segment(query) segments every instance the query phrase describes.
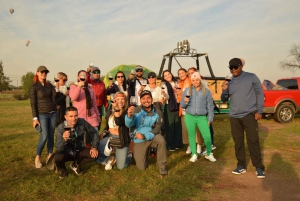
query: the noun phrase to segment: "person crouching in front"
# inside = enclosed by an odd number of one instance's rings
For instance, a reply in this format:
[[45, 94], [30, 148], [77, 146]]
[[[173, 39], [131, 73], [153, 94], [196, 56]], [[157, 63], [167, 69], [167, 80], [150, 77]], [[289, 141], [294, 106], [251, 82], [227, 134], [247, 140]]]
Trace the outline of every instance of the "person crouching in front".
[[[68, 173], [65, 164], [68, 161], [75, 161], [70, 164], [70, 168], [78, 175], [84, 174], [81, 167], [85, 164], [95, 161], [98, 155], [97, 147], [99, 142], [99, 138], [97, 130], [85, 120], [82, 118], [78, 118], [78, 111], [76, 107], [71, 106], [66, 109], [65, 117], [66, 121], [60, 124], [57, 129], [56, 136], [56, 144], [57, 148], [55, 156], [55, 162], [57, 167], [60, 172], [60, 178], [64, 178], [68, 176]], [[91, 149], [84, 146], [84, 135], [85, 131], [93, 140]]]
[[151, 92], [147, 90], [143, 90], [140, 94], [141, 105], [137, 107], [131, 106], [128, 109], [127, 114], [125, 117], [125, 124], [128, 128], [133, 127], [135, 128], [134, 133], [134, 142], [133, 155], [138, 169], [143, 170], [147, 168], [148, 164], [148, 158], [147, 160], [148, 152], [148, 148], [151, 146], [157, 146], [157, 162], [159, 169], [159, 173], [163, 176], [167, 175], [166, 164], [167, 157], [166, 148], [166, 143], [164, 137], [160, 133], [162, 122], [162, 112], [158, 109], [153, 107], [153, 100]]

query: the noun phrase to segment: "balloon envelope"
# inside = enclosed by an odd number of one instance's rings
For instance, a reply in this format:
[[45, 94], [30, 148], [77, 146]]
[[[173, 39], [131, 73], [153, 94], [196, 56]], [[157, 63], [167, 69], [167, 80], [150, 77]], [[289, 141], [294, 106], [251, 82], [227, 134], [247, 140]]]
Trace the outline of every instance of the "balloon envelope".
[[30, 41], [28, 40], [26, 40], [26, 45], [27, 47], [30, 43]]
[[12, 15], [14, 11], [14, 10], [15, 9], [10, 8], [12, 9], [9, 10]]

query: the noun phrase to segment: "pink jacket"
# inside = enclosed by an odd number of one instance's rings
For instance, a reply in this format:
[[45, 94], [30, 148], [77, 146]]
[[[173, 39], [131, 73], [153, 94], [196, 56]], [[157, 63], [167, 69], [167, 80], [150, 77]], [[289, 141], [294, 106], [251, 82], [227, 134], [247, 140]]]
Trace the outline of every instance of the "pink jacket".
[[92, 99], [93, 105], [91, 109], [91, 116], [88, 116], [87, 110], [86, 107], [86, 99], [84, 90], [80, 87], [79, 88], [76, 84], [70, 86], [70, 90], [69, 95], [74, 104], [73, 104], [78, 110], [78, 117], [84, 119], [93, 126], [95, 127], [99, 125], [98, 118], [100, 115], [96, 103], [96, 99], [94, 91], [92, 86], [90, 84], [88, 88]]

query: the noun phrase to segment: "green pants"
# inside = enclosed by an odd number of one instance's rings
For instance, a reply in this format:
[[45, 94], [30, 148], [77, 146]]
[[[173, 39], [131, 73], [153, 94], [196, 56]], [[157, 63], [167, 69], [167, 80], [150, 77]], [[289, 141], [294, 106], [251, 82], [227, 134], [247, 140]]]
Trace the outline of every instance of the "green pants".
[[186, 112], [184, 119], [185, 123], [188, 133], [189, 142], [192, 155], [197, 154], [196, 149], [196, 141], [195, 143], [196, 135], [196, 126], [198, 127], [201, 133], [204, 140], [205, 146], [206, 146], [207, 154], [208, 156], [212, 152], [211, 145], [211, 136], [207, 118], [205, 115], [201, 116], [194, 116], [187, 113]]

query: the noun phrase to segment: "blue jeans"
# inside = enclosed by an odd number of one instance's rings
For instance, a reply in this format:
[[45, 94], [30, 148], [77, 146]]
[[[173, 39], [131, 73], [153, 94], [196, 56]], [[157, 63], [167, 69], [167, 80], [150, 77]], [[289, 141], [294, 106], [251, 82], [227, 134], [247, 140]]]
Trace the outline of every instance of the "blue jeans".
[[[127, 147], [119, 148], [115, 148], [115, 153], [117, 168], [120, 169], [126, 168], [130, 163], [131, 161], [131, 157], [127, 157], [129, 146], [125, 146]], [[118, 138], [120, 137], [117, 135], [110, 134], [110, 136], [108, 137], [103, 138], [100, 142], [98, 146], [98, 157], [96, 161], [96, 162], [104, 164], [106, 164], [106, 163], [109, 158], [109, 156], [106, 156], [104, 153], [104, 149], [106, 145], [109, 138], [109, 137]]]
[[52, 112], [52, 113], [43, 114], [39, 114], [38, 120], [40, 123], [41, 128], [40, 137], [37, 147], [36, 154], [37, 155], [41, 156], [41, 154], [45, 145], [46, 141], [47, 143], [47, 148], [48, 154], [49, 154], [53, 152], [54, 140], [54, 134], [57, 116], [57, 114], [56, 112]]

